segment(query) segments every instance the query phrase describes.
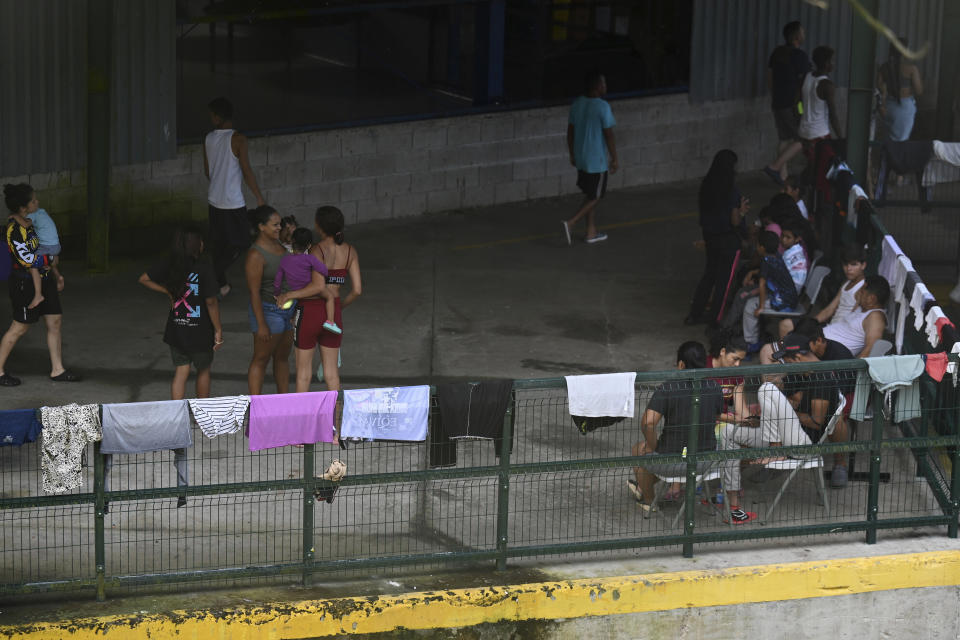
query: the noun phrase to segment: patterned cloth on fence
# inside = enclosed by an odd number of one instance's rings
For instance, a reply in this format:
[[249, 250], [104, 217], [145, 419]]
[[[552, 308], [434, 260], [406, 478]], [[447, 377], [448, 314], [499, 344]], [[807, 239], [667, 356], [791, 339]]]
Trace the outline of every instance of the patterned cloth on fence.
[[334, 429], [333, 424], [338, 392], [333, 391], [290, 394], [256, 395], [250, 397], [249, 443], [249, 451], [292, 445], [311, 444], [322, 442], [333, 442]]
[[240, 395], [225, 397], [201, 399], [190, 399], [188, 402], [195, 421], [206, 437], [213, 438], [220, 435], [235, 433], [243, 427], [250, 401], [249, 396]]
[[86, 405], [71, 404], [61, 407], [41, 407], [41, 420], [43, 427], [41, 434], [41, 482], [43, 491], [47, 493], [64, 493], [80, 487], [83, 483], [81, 470], [82, 458], [88, 444], [100, 440], [102, 435], [98, 405]]
[[41, 432], [41, 425], [37, 417], [37, 413], [35, 409], [0, 411], [0, 446], [19, 446], [29, 442], [34, 442]]
[[340, 434], [341, 438], [349, 438], [373, 440], [388, 440], [422, 442], [426, 439], [430, 401], [430, 386], [422, 386], [351, 390], [344, 391], [344, 399], [342, 423]]
[[193, 445], [188, 407], [186, 400], [165, 401], [113, 404], [103, 404], [103, 439], [101, 445], [101, 453], [130, 454], [188, 448]]

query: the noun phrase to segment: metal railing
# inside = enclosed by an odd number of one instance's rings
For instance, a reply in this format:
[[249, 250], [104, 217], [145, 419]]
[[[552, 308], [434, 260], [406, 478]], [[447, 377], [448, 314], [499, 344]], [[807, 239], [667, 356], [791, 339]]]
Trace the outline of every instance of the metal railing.
[[[714, 430], [714, 416], [698, 417], [702, 406], [717, 393], [712, 379], [736, 376], [752, 391], [767, 379], [802, 373], [808, 377], [790, 388], [812, 393], [819, 380], [864, 371], [863, 361], [637, 373], [636, 416], [583, 433], [572, 422], [563, 378], [516, 381], [496, 451], [491, 441], [460, 441], [455, 466], [429, 467], [452, 462], [440, 443], [355, 442], [345, 452], [322, 444], [249, 452], [241, 433], [208, 440], [197, 429], [190, 454], [191, 485], [178, 488], [170, 451], [114, 457], [110, 491], [105, 490], [106, 469], [97, 444], [89, 448], [83, 486], [69, 495], [40, 495], [38, 443], [0, 449], [0, 530], [2, 534], [0, 593], [6, 597], [50, 591], [93, 590], [98, 598], [147, 585], [198, 583], [219, 584], [268, 580], [310, 582], [317, 574], [350, 574], [470, 565], [505, 567], [512, 559], [625, 551], [654, 547], [680, 547], [687, 557], [698, 547], [760, 539], [861, 532], [871, 544], [882, 529], [940, 527], [951, 537], [957, 536], [960, 487], [957, 432], [923, 427], [947, 420], [955, 426], [960, 403], [955, 394], [923, 406], [919, 420], [895, 424], [896, 416], [876, 410], [861, 438], [784, 447], [696, 449], [700, 429]], [[719, 470], [726, 462], [785, 455], [818, 459], [822, 464], [796, 476], [774, 513], [763, 520], [786, 473], [760, 482], [743, 481], [743, 507], [762, 516], [746, 526], [728, 525], [729, 515], [714, 493], [715, 483], [697, 484], [698, 462]], [[680, 385], [691, 408], [684, 451], [635, 457], [630, 448], [641, 439], [643, 409], [660, 384]], [[680, 463], [685, 480], [680, 499], [648, 514], [636, 503], [626, 485], [634, 466]], [[843, 489], [823, 492], [814, 480], [840, 455], [867, 457], [869, 472]], [[319, 477], [332, 457], [347, 463], [348, 475], [336, 485]], [[883, 407], [883, 397], [874, 391], [872, 406]], [[945, 452], [951, 460], [946, 467], [936, 458]], [[439, 417], [434, 396], [431, 422]], [[186, 506], [176, 507], [177, 497], [186, 496]], [[331, 504], [322, 500], [336, 489]]]

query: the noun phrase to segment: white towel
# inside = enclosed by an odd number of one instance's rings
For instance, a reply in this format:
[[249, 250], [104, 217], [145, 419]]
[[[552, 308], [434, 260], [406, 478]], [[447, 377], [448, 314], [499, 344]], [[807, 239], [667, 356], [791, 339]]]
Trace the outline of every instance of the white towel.
[[940, 341], [936, 324], [939, 319], [947, 317], [942, 310], [940, 306], [933, 306], [928, 312], [925, 318], [925, 331], [928, 337], [928, 341], [932, 347], [937, 347]]
[[847, 213], [847, 221], [849, 225], [855, 228], [857, 225], [857, 215], [856, 202], [860, 199], [866, 199], [867, 195], [859, 184], [854, 184], [850, 189], [848, 194]]
[[[890, 282], [892, 303], [897, 305], [896, 322], [894, 329], [896, 350], [899, 354], [902, 349], [906, 317], [908, 312], [908, 302], [905, 297], [904, 290], [908, 274], [914, 271], [912, 261], [906, 255], [899, 255], [896, 259], [894, 280]], [[888, 317], [892, 317], [888, 312]]]
[[236, 433], [243, 427], [250, 401], [249, 396], [241, 395], [215, 398], [195, 399], [188, 400], [194, 420], [206, 437], [213, 438], [219, 435]]
[[635, 372], [625, 372], [623, 373], [572, 376], [565, 376], [568, 393], [569, 411], [571, 416], [596, 417], [635, 417]]
[[916, 285], [910, 302], [910, 307], [914, 313], [914, 324], [915, 330], [920, 331], [924, 324], [925, 319], [925, 315], [923, 311], [926, 302], [934, 300], [932, 295], [927, 288], [922, 282]]
[[895, 273], [897, 257], [905, 254], [891, 235], [887, 235], [883, 237], [881, 260], [878, 266], [878, 274], [884, 277], [891, 286], [895, 277]]
[[960, 143], [956, 142], [944, 142], [937, 140], [933, 140], [933, 153], [935, 157], [947, 163], [960, 167]]

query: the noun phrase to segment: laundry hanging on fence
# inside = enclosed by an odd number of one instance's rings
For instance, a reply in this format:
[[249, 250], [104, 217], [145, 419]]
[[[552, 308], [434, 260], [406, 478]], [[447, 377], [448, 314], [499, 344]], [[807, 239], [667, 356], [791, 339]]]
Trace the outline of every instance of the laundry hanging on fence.
[[902, 350], [906, 319], [909, 309], [908, 300], [905, 293], [908, 275], [914, 272], [912, 261], [906, 255], [899, 255], [894, 266], [894, 279], [890, 282], [891, 288], [891, 304], [897, 304], [897, 312], [895, 316], [888, 312], [887, 316], [889, 319], [896, 318], [894, 330], [895, 342], [897, 354]]
[[[497, 380], [477, 383], [450, 383], [437, 386], [438, 413], [431, 430], [429, 461], [431, 467], [455, 466], [457, 460], [456, 439], [463, 438], [493, 439], [495, 455], [500, 456], [503, 438], [503, 429], [506, 412], [512, 397], [513, 380]], [[513, 450], [513, 438], [510, 439], [509, 450]]]
[[47, 493], [64, 493], [80, 487], [83, 483], [81, 470], [83, 456], [88, 444], [99, 441], [102, 436], [98, 405], [86, 405], [71, 404], [60, 407], [41, 407], [41, 420], [43, 428], [41, 432], [41, 483], [43, 491]]
[[925, 372], [936, 382], [941, 382], [947, 370], [948, 362], [948, 356], [945, 352], [926, 354], [922, 356], [925, 362]]
[[635, 371], [622, 373], [570, 376], [565, 377], [568, 393], [569, 413], [573, 416], [598, 417], [635, 417]]
[[340, 432], [341, 438], [422, 442], [426, 439], [430, 404], [430, 385], [421, 386], [350, 390], [344, 391], [343, 417]]
[[189, 412], [186, 400], [110, 404], [103, 405], [103, 437], [100, 451], [106, 454], [134, 454], [147, 452], [189, 448], [193, 445]]
[[916, 331], [920, 331], [924, 324], [926, 303], [931, 302], [935, 300], [924, 283], [920, 282], [916, 284], [910, 300], [910, 307], [914, 314], [914, 327]]
[[249, 451], [292, 445], [311, 444], [321, 442], [333, 443], [334, 429], [334, 413], [338, 395], [337, 391], [325, 391], [290, 394], [256, 395], [250, 397], [249, 444]]
[[250, 402], [249, 396], [240, 395], [214, 398], [194, 399], [187, 400], [194, 420], [206, 437], [211, 438], [221, 435], [236, 433], [243, 427]]
[[889, 284], [893, 284], [896, 274], [896, 269], [897, 257], [905, 254], [891, 235], [887, 235], [883, 237], [881, 245], [881, 259], [878, 268], [878, 275], [883, 276]]
[[940, 342], [940, 338], [943, 328], [946, 324], [951, 324], [949, 318], [945, 315], [940, 306], [934, 306], [929, 309], [925, 318], [925, 332], [927, 336], [928, 342], [932, 347], [937, 347]]
[[0, 446], [18, 446], [35, 441], [40, 434], [42, 426], [37, 417], [37, 409], [25, 409], [23, 410], [16, 410], [0, 411]]
[[[884, 393], [889, 397], [893, 392], [897, 392], [894, 417], [894, 423], [919, 418], [921, 414], [919, 376], [925, 371], [925, 364], [920, 355], [901, 355], [869, 358], [864, 359], [868, 367], [866, 372], [862, 371], [858, 374], [857, 384], [850, 416], [852, 420], [862, 421], [865, 417], [866, 408], [872, 389], [871, 380], [878, 390]], [[880, 407], [873, 407], [874, 412], [880, 411]]]

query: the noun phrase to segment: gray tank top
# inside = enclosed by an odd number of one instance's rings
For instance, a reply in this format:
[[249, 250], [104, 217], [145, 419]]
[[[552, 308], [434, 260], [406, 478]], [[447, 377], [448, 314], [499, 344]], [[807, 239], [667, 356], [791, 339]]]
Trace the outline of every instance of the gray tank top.
[[284, 255], [276, 255], [265, 250], [255, 243], [252, 246], [259, 252], [264, 259], [264, 263], [260, 287], [260, 291], [262, 302], [275, 303], [275, 296], [273, 287], [275, 277], [279, 269], [280, 263]]

